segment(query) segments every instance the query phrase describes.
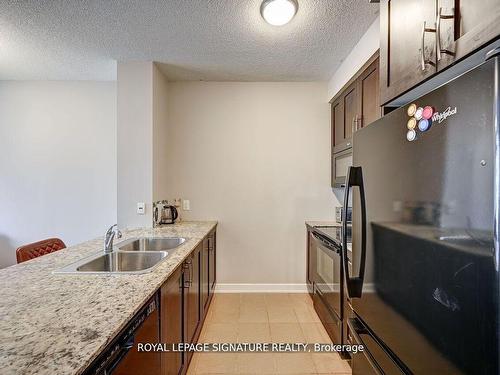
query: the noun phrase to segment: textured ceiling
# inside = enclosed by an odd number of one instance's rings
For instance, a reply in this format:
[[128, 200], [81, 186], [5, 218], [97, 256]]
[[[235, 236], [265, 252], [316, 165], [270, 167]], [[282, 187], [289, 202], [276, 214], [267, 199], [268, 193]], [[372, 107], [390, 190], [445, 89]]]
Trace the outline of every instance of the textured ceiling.
[[259, 14], [260, 0], [137, 0], [133, 1], [115, 0], [88, 1], [76, 0], [57, 1], [39, 0], [26, 1], [0, 0], [0, 80], [24, 80], [39, 79], [62, 80], [116, 80], [116, 61], [139, 60], [151, 60], [161, 62], [161, 68], [171, 80], [305, 81], [327, 80], [378, 15], [378, 4], [369, 4], [367, 0], [299, 0], [299, 10], [296, 16], [288, 25], [277, 27], [266, 24]]

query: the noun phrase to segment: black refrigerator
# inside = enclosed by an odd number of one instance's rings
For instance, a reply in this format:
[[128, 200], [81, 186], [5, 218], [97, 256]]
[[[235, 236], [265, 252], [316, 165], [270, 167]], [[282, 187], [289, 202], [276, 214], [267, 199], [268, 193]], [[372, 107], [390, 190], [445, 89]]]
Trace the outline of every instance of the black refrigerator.
[[499, 288], [500, 126], [500, 51], [492, 51], [481, 65], [360, 130], [353, 137], [353, 164], [348, 173], [343, 207], [353, 204], [352, 235], [353, 260], [350, 268], [344, 252], [344, 272], [347, 290], [354, 314], [348, 321], [349, 333], [353, 343], [363, 345], [365, 350], [354, 355], [352, 360], [353, 374], [499, 374]]

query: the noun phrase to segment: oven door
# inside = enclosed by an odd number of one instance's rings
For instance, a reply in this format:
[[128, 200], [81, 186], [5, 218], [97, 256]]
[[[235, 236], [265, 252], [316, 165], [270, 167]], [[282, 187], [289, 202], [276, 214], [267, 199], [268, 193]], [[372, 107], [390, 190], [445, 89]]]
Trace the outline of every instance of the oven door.
[[343, 295], [342, 284], [343, 279], [340, 251], [340, 248], [330, 243], [319, 234], [313, 233], [316, 255], [316, 275], [317, 279], [316, 286], [316, 290], [326, 306], [331, 312], [335, 314], [338, 320], [342, 320], [342, 293]]

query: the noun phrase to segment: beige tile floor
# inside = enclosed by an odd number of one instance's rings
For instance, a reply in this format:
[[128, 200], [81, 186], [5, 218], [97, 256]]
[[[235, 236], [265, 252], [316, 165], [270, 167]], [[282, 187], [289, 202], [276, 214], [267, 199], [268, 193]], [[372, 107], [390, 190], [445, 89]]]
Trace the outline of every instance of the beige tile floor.
[[[244, 294], [216, 294], [209, 311], [199, 341], [212, 343], [225, 342], [294, 342], [327, 343], [331, 342], [313, 307], [311, 298], [306, 294], [274, 294], [246, 293]], [[195, 353], [188, 370], [188, 374], [303, 374], [351, 374], [351, 370], [347, 362], [334, 353]]]

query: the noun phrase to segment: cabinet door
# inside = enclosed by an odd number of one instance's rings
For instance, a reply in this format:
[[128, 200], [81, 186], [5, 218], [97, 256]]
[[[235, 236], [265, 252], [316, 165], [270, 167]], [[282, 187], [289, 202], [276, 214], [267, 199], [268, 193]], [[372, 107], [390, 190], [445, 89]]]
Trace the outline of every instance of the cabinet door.
[[[340, 144], [345, 141], [344, 125], [343, 102], [342, 98], [339, 98], [336, 102], [332, 103], [332, 108], [331, 106], [332, 114], [332, 137], [333, 135], [332, 144], [334, 147]], [[332, 154], [333, 152], [333, 146], [332, 148]]]
[[[169, 344], [176, 344], [184, 342], [183, 315], [183, 270], [181, 266], [171, 275], [167, 281], [161, 288], [161, 307], [160, 311], [161, 315], [160, 327], [161, 335], [161, 342]], [[179, 375], [183, 369], [183, 352], [163, 352], [161, 357], [162, 375]]]
[[186, 313], [186, 338], [190, 344], [196, 341], [196, 335], [198, 326], [200, 319], [200, 272], [200, 263], [201, 245], [199, 245], [188, 258], [185, 262], [185, 273], [187, 276], [187, 280], [185, 280], [186, 300], [185, 309]]
[[436, 0], [382, 0], [380, 8], [381, 15], [380, 34], [380, 72], [381, 104], [385, 104], [432, 75], [437, 71], [435, 50], [436, 42], [435, 22], [436, 18]]
[[379, 92], [379, 61], [377, 58], [373, 63], [368, 66], [359, 78], [359, 87], [360, 113], [357, 124], [357, 128], [361, 128], [380, 118], [381, 114]]
[[[185, 290], [184, 295], [184, 318], [185, 324], [184, 331], [187, 342], [192, 343], [196, 343], [198, 337], [200, 325], [200, 258], [202, 245], [199, 245], [187, 259], [184, 263], [184, 286]], [[188, 366], [194, 353], [190, 351], [184, 353], [185, 363]]]
[[438, 63], [438, 69], [442, 70], [452, 63], [485, 45], [500, 35], [500, 0], [482, 0], [479, 2], [476, 0], [437, 0], [437, 14], [436, 23], [438, 24], [439, 38], [437, 46], [441, 53], [437, 55]]
[[212, 232], [208, 237], [209, 253], [209, 284], [210, 292], [213, 293], [215, 288], [216, 282], [216, 232]]
[[357, 82], [355, 82], [347, 88], [345, 93], [343, 96], [344, 118], [344, 131], [345, 139], [350, 139], [357, 126], [358, 117], [359, 109], [359, 94]]
[[204, 238], [202, 244], [201, 258], [200, 269], [200, 286], [201, 304], [200, 308], [202, 309], [202, 316], [206, 315], [205, 314], [208, 309], [209, 293], [209, 282], [208, 278], [209, 274], [209, 257], [208, 238]]

